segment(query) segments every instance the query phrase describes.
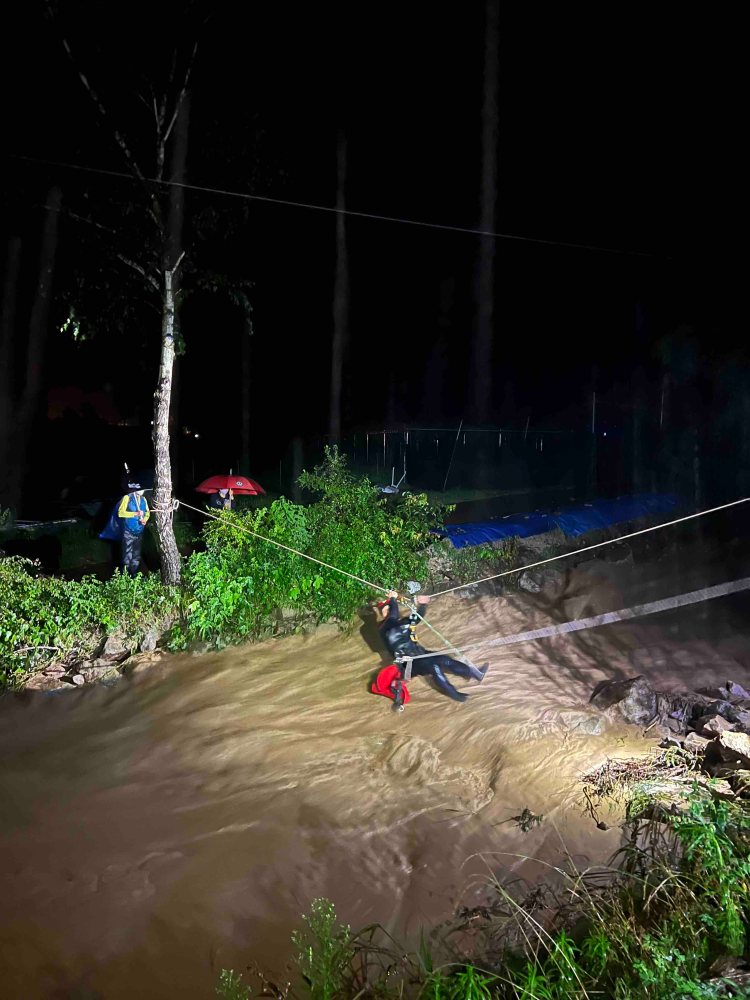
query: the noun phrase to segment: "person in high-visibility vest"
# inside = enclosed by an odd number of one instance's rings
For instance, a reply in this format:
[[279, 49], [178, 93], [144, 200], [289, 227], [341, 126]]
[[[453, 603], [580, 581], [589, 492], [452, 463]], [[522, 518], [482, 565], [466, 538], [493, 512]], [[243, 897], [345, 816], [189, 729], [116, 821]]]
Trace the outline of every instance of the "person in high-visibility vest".
[[117, 516], [121, 521], [122, 526], [121, 545], [121, 559], [123, 568], [132, 578], [137, 575], [140, 563], [142, 535], [150, 515], [149, 507], [143, 491], [138, 483], [128, 483], [129, 488], [133, 491], [122, 497], [117, 512]]

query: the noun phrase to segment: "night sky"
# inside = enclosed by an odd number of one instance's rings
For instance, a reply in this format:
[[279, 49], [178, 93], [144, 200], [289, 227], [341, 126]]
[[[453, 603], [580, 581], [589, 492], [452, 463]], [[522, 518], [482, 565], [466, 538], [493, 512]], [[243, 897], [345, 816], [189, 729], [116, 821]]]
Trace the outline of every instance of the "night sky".
[[[594, 386], [602, 399], [625, 404], [638, 372], [656, 400], [659, 371], [654, 345], [667, 334], [696, 338], [721, 352], [737, 345], [744, 320], [735, 286], [739, 266], [727, 238], [737, 97], [717, 44], [700, 25], [680, 24], [509, 22], [500, 11], [497, 232], [636, 252], [613, 253], [502, 239], [496, 240], [493, 399], [493, 426], [584, 426]], [[186, 180], [197, 185], [330, 206], [336, 202], [336, 132], [346, 134], [348, 209], [469, 229], [479, 222], [484, 5], [474, 3], [441, 15], [439, 7], [384, 5], [355, 11], [347, 5], [220, 9], [204, 24], [208, 8], [196, 1], [178, 16], [138, 3], [108, 14], [100, 4], [58, 4], [57, 11], [79, 63], [135, 150], [149, 139], [149, 113], [133, 94], [142, 74], [154, 80], [168, 72], [172, 47], [201, 39], [191, 87]], [[474, 277], [481, 236], [350, 216], [346, 224], [350, 268], [349, 341], [344, 370], [344, 430], [374, 430], [388, 423], [449, 426], [472, 415], [469, 356], [474, 324]], [[263, 468], [296, 437], [326, 433], [328, 418], [336, 218], [331, 213], [190, 193], [186, 207], [248, 216], [226, 239], [215, 236], [216, 259], [253, 280], [252, 390], [258, 462]], [[6, 39], [6, 130], [11, 154], [122, 171], [124, 162], [100, 123], [50, 22], [30, 5], [17, 11], [16, 33]], [[228, 464], [238, 452], [242, 312], [219, 295], [197, 295], [186, 302], [180, 318], [188, 350], [180, 362], [180, 424], [200, 430], [204, 457]], [[120, 416], [149, 422], [159, 335], [157, 317], [150, 343], [136, 334], [124, 354], [122, 340], [105, 332], [81, 346], [54, 330], [45, 353], [42, 412], [63, 386], [108, 395]], [[79, 198], [85, 187], [92, 203], [130, 182], [12, 159], [6, 160], [6, 236], [24, 240], [21, 286], [28, 300], [36, 275], [44, 199], [51, 183]], [[86, 236], [67, 219], [60, 229], [58, 254], [69, 256]]]

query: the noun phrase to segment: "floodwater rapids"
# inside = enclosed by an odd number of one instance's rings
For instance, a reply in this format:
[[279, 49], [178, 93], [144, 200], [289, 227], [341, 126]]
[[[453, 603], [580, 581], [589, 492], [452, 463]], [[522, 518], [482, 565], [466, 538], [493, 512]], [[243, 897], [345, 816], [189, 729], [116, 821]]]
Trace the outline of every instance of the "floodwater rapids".
[[[316, 896], [331, 898], [341, 919], [355, 927], [377, 921], [402, 937], [450, 916], [456, 903], [479, 903], [491, 873], [540, 880], [552, 865], [603, 863], [620, 844], [620, 830], [600, 831], [582, 809], [580, 775], [607, 759], [645, 753], [655, 742], [635, 727], [610, 727], [598, 735], [576, 735], [572, 711], [585, 704], [599, 681], [645, 673], [663, 690], [693, 688], [726, 681], [750, 682], [750, 644], [743, 633], [748, 599], [740, 594], [645, 619], [488, 651], [490, 670], [483, 684], [456, 682], [472, 696], [465, 704], [452, 703], [421, 677], [411, 683], [412, 702], [402, 714], [367, 689], [383, 662], [372, 618], [346, 635], [327, 630], [198, 656], [172, 656], [129, 680], [70, 692], [0, 699], [0, 992], [4, 1000], [46, 998], [209, 998], [222, 968], [245, 970], [253, 960], [281, 977], [291, 952], [290, 933]], [[563, 593], [470, 599], [452, 595], [435, 602], [428, 618], [457, 645], [666, 597], [742, 575], [718, 563], [692, 561], [684, 554], [648, 563], [591, 561], [568, 573]], [[512, 819], [526, 807], [544, 821], [525, 834]], [[439, 641], [422, 628], [421, 641], [436, 649]]]

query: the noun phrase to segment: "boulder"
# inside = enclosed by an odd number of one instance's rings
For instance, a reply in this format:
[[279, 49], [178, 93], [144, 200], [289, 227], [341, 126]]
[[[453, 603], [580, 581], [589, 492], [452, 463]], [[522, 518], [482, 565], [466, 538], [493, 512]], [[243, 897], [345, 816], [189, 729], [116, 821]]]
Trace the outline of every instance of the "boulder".
[[560, 722], [570, 731], [578, 735], [599, 735], [606, 728], [606, 722], [602, 717], [587, 710], [577, 710], [563, 711], [559, 713]]
[[152, 651], [136, 654], [120, 665], [118, 669], [123, 675], [129, 675], [139, 673], [161, 662], [167, 658], [168, 654], [162, 650], [157, 649]]
[[108, 635], [101, 652], [101, 658], [109, 662], [119, 662], [127, 658], [130, 654], [130, 648], [121, 636], [113, 635]]
[[156, 649], [157, 643], [160, 635], [156, 629], [152, 628], [147, 631], [140, 643], [139, 648], [141, 652], [150, 652]]
[[735, 706], [731, 706], [726, 715], [726, 718], [731, 722], [744, 728], [750, 726], [750, 711], [739, 708]]
[[714, 714], [697, 720], [702, 734], [710, 738], [728, 730], [732, 730], [732, 723], [723, 718], [721, 715]]
[[[95, 683], [101, 681], [119, 678], [120, 674], [116, 663], [105, 663], [102, 665], [93, 665], [87, 668], [85, 664], [82, 666], [81, 673], [87, 683]], [[102, 661], [95, 661], [96, 664]]]
[[651, 722], [657, 714], [657, 695], [651, 684], [644, 676], [640, 675], [634, 678], [618, 681], [610, 681], [591, 697], [590, 701], [596, 708], [606, 711], [608, 715], [618, 717], [627, 723], [644, 726]]
[[684, 743], [684, 748], [696, 754], [700, 754], [704, 752], [706, 745], [710, 742], [707, 738], [691, 731], [686, 737]]
[[565, 586], [566, 578], [565, 572], [556, 566], [547, 566], [523, 572], [519, 579], [519, 586], [530, 593], [538, 593], [542, 590], [560, 590]]
[[70, 679], [73, 684], [77, 686], [82, 686], [85, 682], [85, 678], [82, 674], [78, 673], [73, 675]]
[[750, 700], [750, 694], [740, 685], [732, 681], [727, 681], [726, 687], [729, 695], [733, 699]]
[[699, 689], [697, 692], [713, 700], [727, 700], [728, 696], [728, 692], [726, 688], [715, 686], [717, 687], [708, 687]]
[[541, 590], [541, 584], [529, 570], [520, 575], [518, 583], [520, 588], [529, 593], [539, 593]]
[[24, 685], [25, 690], [35, 690], [44, 692], [53, 691], [69, 687], [69, 684], [62, 680], [60, 676], [47, 676], [43, 673], [39, 673], [30, 678]]
[[721, 757], [727, 764], [745, 769], [750, 768], [750, 736], [744, 733], [722, 732], [719, 736], [717, 741]]
[[59, 663], [54, 663], [44, 668], [43, 673], [45, 677], [52, 678], [58, 678], [64, 675], [67, 671], [65, 666]]

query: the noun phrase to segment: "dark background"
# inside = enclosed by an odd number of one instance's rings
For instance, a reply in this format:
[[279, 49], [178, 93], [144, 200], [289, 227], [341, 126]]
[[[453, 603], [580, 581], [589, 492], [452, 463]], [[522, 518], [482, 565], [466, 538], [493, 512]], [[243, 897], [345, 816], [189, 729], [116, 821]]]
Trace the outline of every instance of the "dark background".
[[[734, 227], [738, 208], [733, 172], [739, 111], [727, 37], [721, 25], [638, 23], [511, 23], [501, 10], [499, 39], [497, 232], [612, 249], [618, 253], [496, 238], [492, 420], [483, 424], [530, 436], [506, 467], [485, 449], [457, 456], [461, 485], [557, 486], [571, 470], [592, 489], [591, 393], [598, 398], [596, 478], [625, 488], [682, 488], [703, 501], [708, 489], [729, 495], [750, 484], [744, 310], [738, 289], [744, 254]], [[81, 68], [101, 95], [111, 120], [146, 157], [149, 113], [133, 94], [139, 79], [167, 73], [173, 47], [201, 39], [190, 95], [186, 180], [196, 185], [329, 206], [336, 203], [336, 133], [347, 136], [346, 204], [351, 210], [467, 228], [479, 224], [484, 5], [450, 9], [380, 5], [367, 9], [275, 5], [272, 9], [219, 7], [210, 18], [198, 2], [167, 11], [136, 3], [113, 13], [98, 5], [61, 3], [54, 8]], [[470, 351], [475, 319], [474, 278], [482, 236], [348, 216], [349, 317], [343, 398], [345, 445], [353, 454], [353, 432], [474, 425]], [[260, 479], [290, 492], [295, 469], [317, 458], [328, 431], [336, 219], [332, 213], [190, 192], [185, 210], [237, 214], [237, 226], [213, 237], [216, 263], [252, 279], [253, 332], [248, 358], [253, 440], [245, 473]], [[130, 182], [31, 161], [41, 159], [122, 171], [124, 162], [97, 117], [43, 5], [20, 8], [5, 41], [6, 107], [6, 249], [19, 236], [22, 247], [11, 326], [15, 346], [22, 345], [36, 289], [47, 192], [56, 184], [65, 204], [119, 197]], [[85, 494], [108, 495], [122, 463], [150, 465], [150, 423], [159, 344], [159, 321], [124, 338], [103, 328], [82, 344], [59, 330], [60, 313], [53, 306], [32, 435], [27, 448], [19, 513], [35, 517], [79, 477]], [[186, 490], [204, 475], [235, 467], [241, 456], [242, 343], [248, 332], [242, 312], [225, 297], [205, 293], [189, 298], [179, 315], [187, 352], [179, 359], [176, 428], [188, 428], [175, 452], [178, 488]], [[66, 267], [92, 237], [66, 217], [57, 230], [55, 295]], [[420, 478], [415, 454], [415, 485], [441, 486], [446, 465], [437, 460]], [[23, 351], [2, 358], [12, 384], [23, 378]], [[553, 433], [541, 458], [538, 431]]]

